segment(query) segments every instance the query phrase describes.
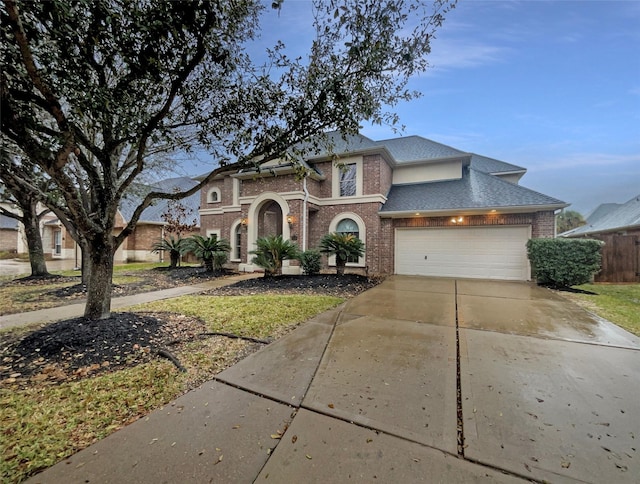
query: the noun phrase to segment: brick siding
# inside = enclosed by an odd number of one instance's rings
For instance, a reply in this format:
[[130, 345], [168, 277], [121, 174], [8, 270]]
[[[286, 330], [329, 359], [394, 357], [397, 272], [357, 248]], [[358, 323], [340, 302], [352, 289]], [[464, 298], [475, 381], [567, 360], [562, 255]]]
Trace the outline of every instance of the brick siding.
[[[318, 206], [308, 202], [307, 248], [316, 248], [324, 234], [328, 233], [331, 222], [340, 214], [351, 212], [359, 215], [366, 227], [365, 248], [365, 266], [368, 274], [391, 274], [394, 270], [395, 229], [402, 227], [452, 227], [451, 217], [416, 217], [397, 219], [379, 218], [380, 202]], [[285, 193], [300, 192], [300, 199], [288, 200], [289, 212], [295, 219], [291, 231], [291, 239], [301, 247], [302, 241], [303, 202], [302, 197], [303, 184], [291, 174], [241, 180], [240, 197], [257, 197], [266, 192]], [[472, 215], [454, 226], [498, 226], [529, 225], [534, 238], [554, 236], [555, 220], [553, 210], [531, 213]], [[392, 183], [392, 169], [381, 155], [368, 155], [363, 158], [363, 195], [387, 195]], [[201, 215], [202, 234], [211, 229], [220, 229], [222, 237], [227, 238], [234, 243], [230, 229], [237, 220], [248, 216], [250, 204], [244, 203], [240, 212], [230, 212], [219, 215]], [[307, 186], [311, 195], [320, 199], [332, 198], [332, 161], [327, 161], [314, 164], [327, 178], [322, 181], [307, 179]], [[222, 194], [221, 204], [227, 206], [232, 204], [232, 179], [228, 176], [224, 181], [216, 180], [202, 190], [206, 194], [212, 185], [219, 186]], [[247, 229], [242, 229], [241, 262], [247, 262]], [[323, 258], [324, 269], [327, 269], [327, 258]], [[203, 208], [210, 208], [212, 204], [203, 204]]]

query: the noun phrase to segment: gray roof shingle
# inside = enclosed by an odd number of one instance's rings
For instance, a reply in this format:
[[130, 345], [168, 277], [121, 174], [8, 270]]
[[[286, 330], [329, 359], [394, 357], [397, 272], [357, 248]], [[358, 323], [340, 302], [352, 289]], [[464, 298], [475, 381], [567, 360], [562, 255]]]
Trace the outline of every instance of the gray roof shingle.
[[566, 234], [571, 237], [585, 235], [602, 232], [607, 232], [634, 227], [640, 227], [640, 194], [625, 203], [594, 219], [592, 214], [588, 219], [588, 224], [577, 228]]
[[18, 221], [15, 219], [2, 214], [0, 214], [0, 229], [4, 229], [17, 230], [18, 228]]
[[310, 159], [323, 158], [328, 156], [332, 153], [338, 155], [365, 150], [377, 147], [377, 143], [369, 138], [360, 134], [343, 136], [342, 134], [336, 131], [332, 131], [324, 134], [325, 139], [321, 138], [306, 143], [298, 147], [310, 151], [306, 158]]
[[[188, 177], [180, 177], [160, 181], [154, 184], [146, 186], [139, 186], [138, 193], [130, 194], [122, 199], [119, 209], [126, 221], [130, 220], [136, 207], [142, 202], [142, 196], [152, 190], [168, 193], [172, 193], [177, 190], [183, 191], [195, 186], [198, 182]], [[168, 200], [156, 200], [153, 205], [149, 206], [143, 211], [139, 221], [142, 222], [160, 223], [164, 222], [161, 215], [168, 211]], [[192, 195], [179, 201], [190, 211], [187, 223], [196, 223], [199, 227], [200, 192], [197, 192]]]
[[386, 201], [379, 213], [408, 212], [423, 212], [447, 210], [483, 209], [488, 208], [537, 207], [544, 206], [561, 208], [567, 204], [559, 200], [542, 194], [516, 184], [511, 183], [473, 168], [465, 168], [461, 179], [400, 185], [393, 185]]
[[526, 172], [525, 168], [491, 158], [475, 154], [472, 154], [471, 161], [471, 166], [480, 171], [491, 174], [509, 173], [518, 172]]
[[459, 156], [468, 156], [469, 154], [446, 145], [429, 140], [420, 136], [413, 135], [409, 136], [383, 140], [376, 142], [377, 146], [385, 146], [397, 163], [404, 163], [418, 161], [434, 160], [444, 158]]

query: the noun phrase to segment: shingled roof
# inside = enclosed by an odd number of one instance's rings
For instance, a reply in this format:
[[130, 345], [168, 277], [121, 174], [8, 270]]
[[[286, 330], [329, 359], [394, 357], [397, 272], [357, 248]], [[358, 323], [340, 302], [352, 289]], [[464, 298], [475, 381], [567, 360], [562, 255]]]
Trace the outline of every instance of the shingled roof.
[[469, 153], [464, 152], [443, 144], [419, 136], [414, 135], [378, 141], [376, 145], [385, 147], [393, 157], [398, 164], [447, 158], [469, 156]]
[[[119, 207], [120, 212], [126, 221], [130, 220], [134, 211], [141, 202], [143, 196], [151, 190], [172, 193], [178, 190], [183, 191], [187, 190], [195, 186], [199, 182], [188, 177], [179, 177], [165, 180], [146, 186], [139, 186], [136, 193], [130, 194], [123, 198]], [[168, 200], [156, 200], [153, 205], [146, 208], [142, 213], [139, 222], [144, 223], [163, 223], [162, 214], [168, 211]], [[188, 223], [194, 223], [199, 226], [200, 191], [179, 201], [190, 211]]]
[[436, 212], [452, 210], [460, 211], [467, 210], [473, 211], [482, 209], [519, 208], [536, 208], [544, 207], [550, 209], [555, 209], [567, 206], [565, 202], [493, 176], [472, 167], [466, 167], [463, 171], [463, 175], [461, 179], [411, 184], [393, 185], [383, 206], [380, 211], [381, 216], [414, 212]]
[[2, 214], [0, 214], [0, 229], [11, 230], [17, 230], [18, 228], [18, 221], [15, 219]]
[[583, 236], [596, 233], [612, 232], [634, 228], [640, 228], [640, 194], [616, 208], [610, 206], [606, 208], [606, 213], [599, 215], [594, 219], [593, 214], [587, 219], [588, 223], [569, 232], [562, 234], [570, 237]]
[[471, 160], [471, 164], [474, 168], [486, 173], [493, 174], [518, 173], [525, 173], [526, 169], [522, 167], [515, 165], [491, 158], [475, 154], [472, 154]]

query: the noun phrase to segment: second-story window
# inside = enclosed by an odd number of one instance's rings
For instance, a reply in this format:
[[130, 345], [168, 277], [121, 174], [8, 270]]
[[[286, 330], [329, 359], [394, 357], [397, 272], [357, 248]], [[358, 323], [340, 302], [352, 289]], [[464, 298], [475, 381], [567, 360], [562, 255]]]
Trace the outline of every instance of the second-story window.
[[341, 197], [354, 196], [356, 195], [357, 179], [357, 165], [354, 163], [350, 164], [347, 164], [339, 170], [339, 193]]

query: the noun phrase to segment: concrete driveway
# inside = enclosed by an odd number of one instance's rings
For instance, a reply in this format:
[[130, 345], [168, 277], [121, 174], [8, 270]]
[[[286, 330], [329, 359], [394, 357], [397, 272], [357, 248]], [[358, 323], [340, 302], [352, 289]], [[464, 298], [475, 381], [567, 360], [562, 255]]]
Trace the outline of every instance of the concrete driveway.
[[33, 482], [278, 482], [522, 482], [526, 481], [637, 483], [640, 470], [640, 339], [586, 312], [549, 291], [528, 283], [395, 277], [349, 301], [343, 308], [324, 314], [225, 371], [209, 383], [34, 478]]

